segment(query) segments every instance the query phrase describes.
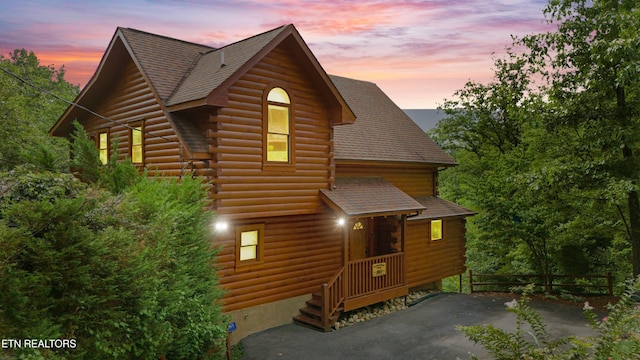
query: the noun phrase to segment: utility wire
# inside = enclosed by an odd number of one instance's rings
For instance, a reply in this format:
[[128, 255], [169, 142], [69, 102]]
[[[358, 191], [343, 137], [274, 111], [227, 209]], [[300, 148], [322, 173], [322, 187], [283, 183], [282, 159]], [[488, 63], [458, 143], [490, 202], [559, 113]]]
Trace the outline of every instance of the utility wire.
[[[128, 129], [133, 130], [140, 131], [130, 126], [111, 119], [99, 114], [84, 106], [78, 103], [67, 100], [53, 93], [34, 84], [14, 73], [6, 69], [0, 67], [0, 71], [1, 71], [23, 83], [32, 87], [41, 92], [69, 105], [77, 107], [101, 119], [105, 120], [114, 124], [123, 126]], [[147, 131], [141, 131], [142, 132], [151, 136], [154, 137], [160, 138], [168, 142], [177, 142], [160, 135], [157, 135]]]

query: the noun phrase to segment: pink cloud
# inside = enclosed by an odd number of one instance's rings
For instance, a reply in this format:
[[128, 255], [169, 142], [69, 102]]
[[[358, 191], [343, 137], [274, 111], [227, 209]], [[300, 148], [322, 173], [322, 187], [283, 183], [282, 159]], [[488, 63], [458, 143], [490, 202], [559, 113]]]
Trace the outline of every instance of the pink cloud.
[[26, 48], [35, 52], [43, 64], [65, 65], [67, 80], [83, 86], [93, 73], [117, 26], [128, 27], [216, 47], [223, 46], [288, 23], [295, 25], [327, 72], [377, 82], [401, 106], [419, 107], [419, 103], [432, 104], [462, 87], [469, 78], [482, 81], [491, 77], [492, 53], [500, 54], [511, 41], [510, 35], [522, 35], [548, 30], [540, 11], [547, 0], [516, 0], [509, 2], [489, 2], [477, 0], [403, 0], [395, 1], [369, 0], [244, 0], [229, 2], [201, 0], [162, 0], [150, 2], [138, 0], [116, 0], [109, 3], [70, 1], [58, 6], [43, 0], [8, 2], [0, 15], [0, 52], [5, 54], [16, 48]]

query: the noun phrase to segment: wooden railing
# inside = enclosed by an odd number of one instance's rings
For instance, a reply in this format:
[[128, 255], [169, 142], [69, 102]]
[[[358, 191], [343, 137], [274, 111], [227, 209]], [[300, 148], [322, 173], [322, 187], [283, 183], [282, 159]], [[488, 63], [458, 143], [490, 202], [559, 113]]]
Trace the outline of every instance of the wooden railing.
[[325, 331], [328, 331], [331, 325], [330, 320], [345, 299], [344, 288], [344, 268], [342, 268], [327, 282], [322, 285], [322, 299], [323, 303], [322, 312], [322, 321]]
[[404, 253], [399, 253], [356, 260], [348, 263], [348, 269], [347, 273], [349, 278], [347, 289], [347, 298], [361, 296], [387, 289], [404, 285], [405, 281], [404, 262]]
[[[479, 291], [476, 287], [491, 287], [495, 289], [505, 289], [510, 286], [524, 286], [530, 284], [541, 287], [548, 293], [553, 293], [553, 288], [572, 288], [595, 289], [605, 289], [609, 295], [613, 294], [612, 276], [610, 272], [605, 275], [556, 275], [552, 274], [544, 275], [529, 275], [507, 274], [475, 274], [469, 269], [470, 292]], [[576, 279], [584, 279], [590, 281], [597, 279], [605, 279], [605, 284], [589, 283], [574, 283]], [[558, 279], [575, 280], [569, 283], [563, 282], [554, 282]]]

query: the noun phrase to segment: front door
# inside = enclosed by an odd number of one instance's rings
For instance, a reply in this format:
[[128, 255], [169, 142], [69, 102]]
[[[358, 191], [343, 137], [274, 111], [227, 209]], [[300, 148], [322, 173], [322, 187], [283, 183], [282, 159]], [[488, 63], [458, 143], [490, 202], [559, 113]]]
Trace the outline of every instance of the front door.
[[349, 234], [349, 261], [366, 258], [368, 254], [368, 235], [369, 231], [368, 227], [368, 219], [357, 219], [351, 226]]

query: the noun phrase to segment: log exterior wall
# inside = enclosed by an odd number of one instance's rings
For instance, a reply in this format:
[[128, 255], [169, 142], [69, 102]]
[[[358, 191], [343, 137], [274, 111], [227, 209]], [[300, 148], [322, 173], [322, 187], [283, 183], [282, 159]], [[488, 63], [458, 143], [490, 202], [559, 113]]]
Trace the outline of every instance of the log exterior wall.
[[410, 287], [418, 286], [427, 283], [437, 281], [450, 276], [457, 275], [466, 271], [465, 243], [465, 218], [444, 218], [443, 223], [443, 239], [435, 241], [430, 240], [430, 220], [409, 220], [405, 237], [405, 249], [407, 264], [407, 282]]
[[[331, 123], [326, 103], [318, 93], [300, 65], [284, 46], [280, 45], [229, 88], [229, 105], [210, 117], [210, 121], [214, 129], [211, 150], [214, 154], [211, 166], [216, 174], [211, 178], [214, 185], [212, 194], [218, 214], [227, 218], [240, 218], [310, 214], [318, 212], [322, 205], [318, 190], [328, 187], [332, 167], [333, 147]], [[292, 105], [292, 160], [295, 166], [266, 167], [263, 161], [263, 106], [262, 101], [265, 91], [275, 84], [288, 91]]]
[[160, 173], [167, 176], [178, 176], [182, 165], [180, 158], [180, 148], [177, 137], [152, 91], [134, 63], [130, 59], [122, 69], [122, 75], [115, 79], [113, 85], [109, 90], [104, 92], [104, 96], [93, 110], [97, 113], [114, 121], [118, 124], [90, 115], [85, 119], [77, 119], [84, 125], [87, 132], [92, 136], [97, 132], [109, 128], [110, 155], [114, 150], [110, 143], [118, 142], [118, 151], [121, 159], [129, 156], [129, 130], [126, 126], [143, 121], [144, 133], [144, 167], [152, 171], [156, 170]]
[[433, 166], [422, 164], [390, 163], [383, 163], [344, 161], [336, 161], [336, 176], [375, 176], [383, 178], [411, 196], [433, 196], [436, 190], [434, 184], [434, 174], [437, 169]]
[[215, 243], [223, 248], [217, 259], [221, 284], [228, 290], [224, 298], [225, 311], [231, 311], [307, 294], [318, 291], [322, 283], [326, 282], [342, 265], [342, 229], [337, 226], [335, 217], [327, 209], [320, 214], [263, 218], [238, 222], [237, 225], [264, 223], [265, 227], [264, 246], [264, 264], [260, 268], [248, 271], [235, 271], [235, 230], [215, 237]]
[[[462, 273], [466, 270], [465, 226], [466, 218], [444, 218], [443, 223], [443, 239], [436, 241], [430, 241], [430, 220], [408, 220], [405, 236], [405, 257], [407, 264], [407, 282], [409, 286], [413, 287], [440, 280], [444, 278]], [[411, 196], [437, 196], [437, 169], [433, 166], [421, 164], [398, 164], [362, 162], [337, 161], [336, 176], [380, 176]]]
[[[282, 44], [271, 52], [228, 89], [228, 106], [209, 116], [209, 143], [214, 158], [210, 161], [212, 192], [216, 214], [235, 225], [264, 224], [264, 260], [262, 266], [250, 270], [236, 269], [236, 243], [234, 225], [226, 233], [216, 234], [214, 242], [223, 248], [217, 259], [222, 285], [228, 290], [224, 298], [225, 311], [232, 311], [308, 294], [318, 290], [342, 265], [342, 234], [334, 216], [320, 198], [318, 190], [328, 188], [333, 170], [333, 131], [326, 100], [320, 95], [295, 57]], [[263, 149], [263, 100], [265, 92], [273, 86], [280, 86], [289, 92], [292, 108], [292, 166], [265, 167]]]

